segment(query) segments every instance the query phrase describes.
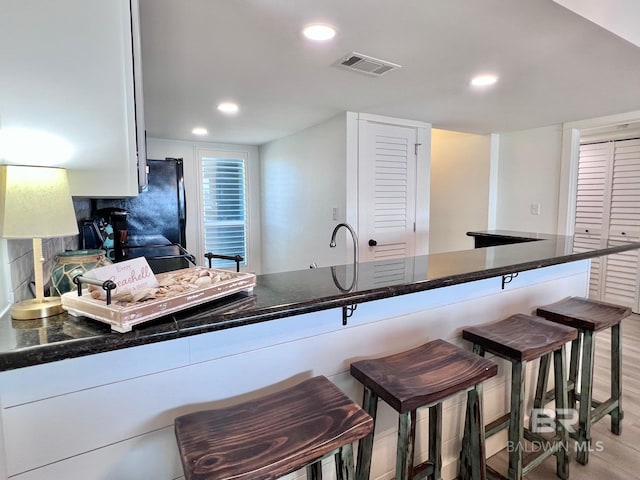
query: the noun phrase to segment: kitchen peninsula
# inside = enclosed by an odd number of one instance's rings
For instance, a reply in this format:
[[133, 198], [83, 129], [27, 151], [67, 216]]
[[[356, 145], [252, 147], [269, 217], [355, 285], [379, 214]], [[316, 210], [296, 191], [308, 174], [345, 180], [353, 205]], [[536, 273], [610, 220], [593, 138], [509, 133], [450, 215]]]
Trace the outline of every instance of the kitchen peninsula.
[[[0, 395], [2, 409], [0, 447], [0, 479], [34, 480], [57, 478], [140, 478], [173, 479], [182, 475], [171, 424], [176, 416], [203, 408], [226, 405], [289, 385], [314, 375], [326, 375], [356, 401], [360, 401], [361, 389], [348, 373], [350, 363], [354, 360], [397, 352], [439, 337], [462, 345], [461, 327], [494, 321], [572, 295], [587, 295], [590, 258], [640, 248], [640, 243], [629, 243], [573, 254], [573, 237], [505, 232], [477, 232], [474, 236], [519, 237], [520, 243], [401, 259], [358, 264], [356, 280], [352, 264], [259, 276], [253, 293], [235, 296], [142, 325], [127, 334], [111, 333], [107, 325], [65, 314], [40, 322], [12, 322], [7, 314], [0, 322]], [[453, 478], [462, 428], [462, 398], [455, 398], [444, 405], [443, 478]], [[395, 415], [382, 406], [374, 451], [373, 478], [387, 475], [394, 467]], [[488, 422], [502, 414], [507, 407], [504, 376], [502, 372], [485, 387], [485, 415]], [[501, 447], [499, 437], [486, 447], [491, 454]]]

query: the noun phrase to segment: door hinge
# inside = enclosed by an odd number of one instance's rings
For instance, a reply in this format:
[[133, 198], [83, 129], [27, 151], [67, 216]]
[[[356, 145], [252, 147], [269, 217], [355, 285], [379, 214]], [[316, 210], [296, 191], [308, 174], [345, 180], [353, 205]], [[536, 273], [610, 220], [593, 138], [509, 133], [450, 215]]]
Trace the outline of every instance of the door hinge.
[[414, 150], [416, 158], [418, 154], [418, 147], [422, 145], [421, 143], [416, 143], [414, 146]]
[[416, 222], [413, 222], [413, 231], [415, 234], [416, 230]]

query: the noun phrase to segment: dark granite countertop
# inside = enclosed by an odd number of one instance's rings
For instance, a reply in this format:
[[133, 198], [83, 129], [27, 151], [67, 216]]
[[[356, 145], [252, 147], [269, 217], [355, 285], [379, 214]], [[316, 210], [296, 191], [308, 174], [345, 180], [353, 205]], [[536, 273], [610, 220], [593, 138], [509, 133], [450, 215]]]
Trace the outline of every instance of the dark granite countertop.
[[[580, 253], [573, 253], [573, 237], [511, 232], [514, 238], [528, 238], [531, 242], [358, 264], [358, 283], [352, 286], [353, 264], [272, 274], [259, 275], [253, 292], [238, 294], [134, 327], [133, 331], [124, 334], [111, 332], [109, 326], [89, 319], [63, 314], [43, 320], [27, 321], [13, 321], [7, 312], [0, 320], [0, 371], [18, 368], [188, 336], [306, 313], [443, 287], [638, 248], [640, 244], [631, 242]], [[474, 232], [474, 234], [506, 236], [509, 232]]]
[[528, 232], [505, 230], [488, 230], [486, 231], [471, 231], [467, 232], [467, 235], [473, 237], [487, 237], [511, 239], [517, 241], [526, 240], [524, 241], [547, 240], [557, 238], [558, 236], [549, 234], [532, 232]]

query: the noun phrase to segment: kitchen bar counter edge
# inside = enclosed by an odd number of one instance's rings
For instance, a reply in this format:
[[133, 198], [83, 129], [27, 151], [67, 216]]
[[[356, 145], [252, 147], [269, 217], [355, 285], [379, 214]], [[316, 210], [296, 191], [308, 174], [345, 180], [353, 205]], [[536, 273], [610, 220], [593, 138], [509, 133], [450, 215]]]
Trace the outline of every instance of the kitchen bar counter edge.
[[[380, 282], [375, 273], [384, 262], [362, 263], [358, 265], [357, 282], [353, 282], [353, 265], [260, 275], [253, 293], [241, 294], [139, 326], [128, 334], [111, 333], [108, 326], [94, 321], [63, 314], [55, 318], [30, 324], [12, 321], [7, 314], [0, 319], [0, 371], [3, 371], [168, 340], [324, 310], [336, 308], [470, 282], [640, 248], [640, 242], [630, 242], [573, 254], [573, 237], [506, 231], [467, 232], [470, 237], [499, 241], [498, 246], [408, 258], [394, 261], [396, 268], [404, 268], [405, 277]], [[515, 244], [505, 244], [510, 238]], [[336, 323], [342, 319], [337, 315]]]

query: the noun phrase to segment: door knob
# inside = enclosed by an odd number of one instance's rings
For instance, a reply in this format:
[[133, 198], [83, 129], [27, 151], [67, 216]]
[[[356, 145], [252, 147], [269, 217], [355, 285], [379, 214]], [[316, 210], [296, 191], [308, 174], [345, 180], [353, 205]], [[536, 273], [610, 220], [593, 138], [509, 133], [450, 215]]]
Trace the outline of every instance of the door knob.
[[377, 245], [377, 241], [373, 239], [371, 239], [368, 241], [368, 245], [372, 247], [376, 246]]

